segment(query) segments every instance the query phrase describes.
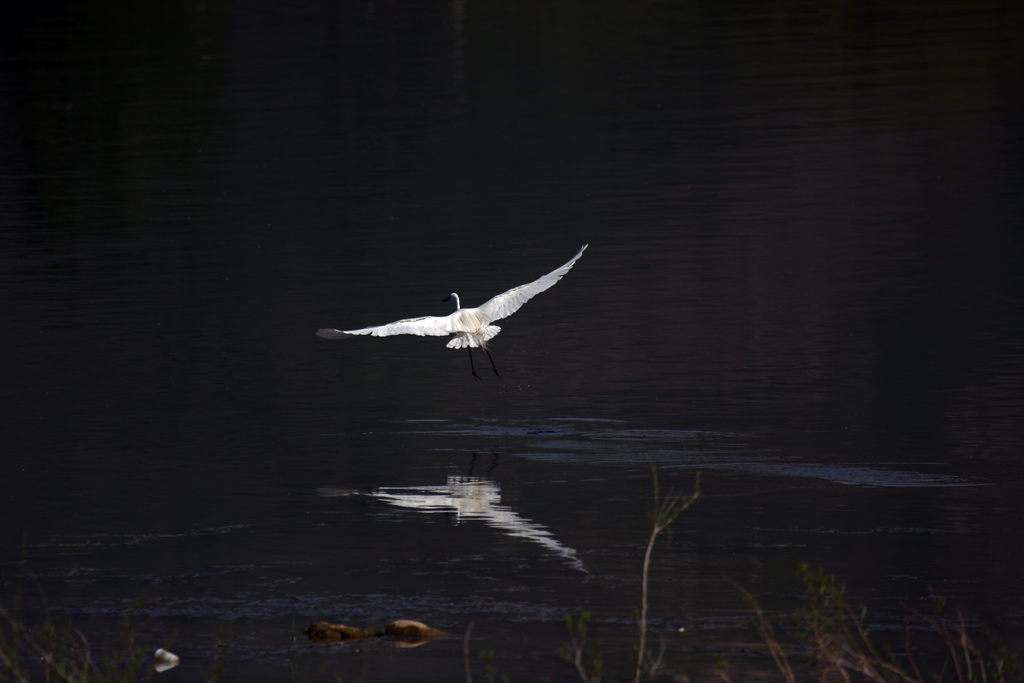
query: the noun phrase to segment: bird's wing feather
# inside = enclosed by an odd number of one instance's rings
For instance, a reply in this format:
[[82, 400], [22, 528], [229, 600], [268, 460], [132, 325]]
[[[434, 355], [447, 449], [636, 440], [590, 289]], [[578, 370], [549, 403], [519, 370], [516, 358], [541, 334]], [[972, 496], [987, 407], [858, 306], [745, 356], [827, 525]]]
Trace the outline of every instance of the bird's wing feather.
[[560, 280], [573, 266], [576, 261], [581, 257], [588, 244], [584, 244], [573, 258], [564, 265], [530, 283], [513, 288], [492, 298], [480, 306], [478, 310], [490, 320], [497, 320], [507, 317], [515, 312], [536, 295], [550, 288]]
[[[452, 333], [450, 316], [439, 317], [433, 316], [425, 316], [417, 318], [404, 319], [383, 325], [353, 330], [340, 331], [341, 335], [333, 335], [321, 334], [324, 330], [320, 331], [316, 334], [329, 337], [347, 335], [369, 335], [381, 337], [403, 334], [412, 334], [422, 336], [444, 336]], [[329, 330], [326, 332], [340, 332], [336, 330]]]
[[317, 336], [330, 339], [337, 339], [350, 336], [340, 330], [329, 328], [323, 328], [316, 331]]

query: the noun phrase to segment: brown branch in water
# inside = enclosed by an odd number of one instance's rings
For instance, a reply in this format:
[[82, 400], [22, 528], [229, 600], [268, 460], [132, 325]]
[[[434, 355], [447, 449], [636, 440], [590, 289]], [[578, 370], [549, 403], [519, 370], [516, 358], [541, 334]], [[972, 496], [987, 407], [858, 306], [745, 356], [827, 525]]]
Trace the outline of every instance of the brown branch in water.
[[654, 507], [649, 516], [652, 526], [652, 531], [646, 549], [643, 567], [642, 583], [641, 609], [638, 621], [639, 639], [634, 683], [639, 683], [647, 667], [653, 675], [656, 667], [661, 665], [661, 657], [651, 661], [649, 667], [646, 661], [648, 657], [646, 650], [648, 598], [649, 571], [652, 552], [658, 535], [670, 527], [671, 523], [700, 496], [700, 474], [697, 475], [692, 494], [688, 496], [671, 494], [665, 499], [661, 500], [656, 469], [652, 465], [652, 471], [654, 494]]
[[470, 636], [475, 624], [473, 621], [467, 627], [464, 639], [464, 658], [466, 677], [467, 683], [472, 683], [472, 677], [469, 646]]
[[766, 645], [777, 667], [787, 683], [797, 683], [794, 674], [783, 649], [775, 635], [773, 630], [755, 597], [743, 587], [727, 578], [724, 579], [743, 595], [745, 600], [755, 613], [755, 620], [759, 635]]

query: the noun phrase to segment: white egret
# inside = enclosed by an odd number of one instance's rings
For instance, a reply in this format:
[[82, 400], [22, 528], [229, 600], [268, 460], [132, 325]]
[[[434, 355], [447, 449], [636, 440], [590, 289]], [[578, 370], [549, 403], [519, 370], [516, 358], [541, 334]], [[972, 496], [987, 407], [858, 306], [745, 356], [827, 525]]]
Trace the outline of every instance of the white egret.
[[496, 376], [501, 377], [487, 348], [487, 342], [498, 334], [501, 328], [491, 322], [510, 316], [536, 295], [550, 288], [562, 278], [582, 255], [588, 244], [584, 244], [572, 259], [560, 267], [530, 283], [518, 286], [492, 298], [477, 308], [461, 308], [458, 295], [453, 292], [443, 301], [454, 301], [457, 310], [448, 316], [428, 316], [398, 320], [384, 325], [353, 330], [321, 329], [315, 334], [327, 338], [341, 338], [347, 335], [369, 335], [381, 337], [402, 334], [413, 334], [421, 336], [437, 336], [456, 335], [447, 344], [448, 348], [457, 349], [468, 348], [473, 378], [479, 380], [472, 358], [472, 348], [483, 348], [487, 354]]

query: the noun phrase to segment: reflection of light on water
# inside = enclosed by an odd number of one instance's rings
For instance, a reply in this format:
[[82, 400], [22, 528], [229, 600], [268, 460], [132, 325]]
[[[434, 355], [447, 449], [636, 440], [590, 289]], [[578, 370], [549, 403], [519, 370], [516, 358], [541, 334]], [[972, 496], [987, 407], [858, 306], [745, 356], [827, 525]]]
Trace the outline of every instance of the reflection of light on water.
[[[943, 464], [930, 462], [904, 463], [840, 463], [799, 461], [773, 449], [770, 443], [755, 435], [732, 432], [718, 432], [695, 430], [629, 428], [627, 421], [581, 418], [552, 418], [544, 422], [480, 420], [468, 423], [434, 420], [435, 428], [404, 432], [408, 434], [438, 435], [448, 439], [454, 436], [495, 437], [505, 439], [518, 436], [527, 439], [516, 451], [516, 456], [532, 460], [594, 466], [653, 466], [662, 469], [730, 470], [776, 477], [801, 477], [854, 486], [897, 488], [936, 488], [984, 486], [993, 483], [983, 478], [920, 470]], [[424, 419], [398, 421], [412, 424], [430, 422]], [[905, 464], [915, 469], [897, 469]]]
[[[407, 487], [383, 487], [362, 493], [399, 507], [419, 510], [428, 513], [454, 513], [457, 522], [467, 519], [477, 519], [514, 537], [525, 539], [540, 545], [556, 555], [568, 561], [572, 567], [581, 571], [586, 571], [575, 550], [560, 543], [547, 529], [520, 516], [509, 507], [501, 504], [500, 484], [484, 478], [449, 476], [446, 485]], [[323, 496], [349, 495], [354, 492], [334, 489], [319, 489], [318, 493]]]

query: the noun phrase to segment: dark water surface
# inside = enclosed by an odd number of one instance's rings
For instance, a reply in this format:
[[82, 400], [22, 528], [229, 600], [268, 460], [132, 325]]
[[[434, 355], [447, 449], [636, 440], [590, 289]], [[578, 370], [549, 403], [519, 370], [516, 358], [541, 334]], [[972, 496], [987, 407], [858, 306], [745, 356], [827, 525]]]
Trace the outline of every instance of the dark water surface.
[[[1021, 286], [1024, 154], [1024, 9], [1010, 1], [862, 4], [640, 2], [391, 2], [31, 4], [0, 8], [0, 431], [0, 604], [26, 587], [27, 617], [39, 616], [35, 594], [99, 646], [116, 640], [120, 617], [133, 608], [139, 644], [179, 651], [184, 664], [160, 680], [196, 680], [224, 659], [223, 680], [464, 680], [462, 637], [472, 622], [471, 652], [489, 649], [512, 680], [574, 680], [573, 667], [557, 657], [565, 614], [590, 609], [611, 680], [627, 678], [655, 465], [664, 489], [687, 490], [701, 471], [704, 494], [654, 553], [651, 627], [665, 638], [671, 671], [705, 679], [723, 654], [738, 667], [769, 670], [770, 661], [743, 653], [756, 639], [730, 578], [759, 595], [770, 610], [794, 610], [802, 595], [795, 568], [803, 561], [836, 573], [882, 634], [901, 629], [906, 605], [924, 608], [933, 589], [1024, 651], [1024, 299]], [[348, 329], [452, 310], [439, 301], [454, 289], [468, 306], [553, 270], [587, 241], [591, 247], [564, 280], [507, 320], [491, 349], [503, 377], [472, 382], [465, 353], [446, 349], [442, 338], [318, 339], [318, 327]], [[300, 635], [311, 620], [378, 626], [398, 617], [423, 620], [454, 635], [409, 651], [384, 645], [322, 649]], [[39, 584], [19, 581], [21, 560]]]

